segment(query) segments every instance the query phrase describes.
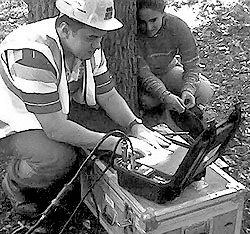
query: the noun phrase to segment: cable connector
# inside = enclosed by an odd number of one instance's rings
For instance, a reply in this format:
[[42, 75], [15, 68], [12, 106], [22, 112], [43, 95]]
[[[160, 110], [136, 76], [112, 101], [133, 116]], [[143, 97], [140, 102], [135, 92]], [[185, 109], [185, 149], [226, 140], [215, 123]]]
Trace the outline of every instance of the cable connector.
[[121, 143], [122, 156], [122, 160], [125, 162], [129, 161], [128, 160], [128, 144], [126, 140], [122, 140]]

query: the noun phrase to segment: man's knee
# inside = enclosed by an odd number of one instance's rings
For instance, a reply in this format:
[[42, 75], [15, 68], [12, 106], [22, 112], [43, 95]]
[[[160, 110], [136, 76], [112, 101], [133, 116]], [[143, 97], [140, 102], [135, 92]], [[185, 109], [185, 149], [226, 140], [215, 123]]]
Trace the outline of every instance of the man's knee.
[[50, 185], [54, 182], [62, 178], [71, 171], [74, 166], [76, 162], [76, 152], [72, 146], [62, 143], [50, 140], [42, 130], [35, 130], [21, 133], [18, 133], [11, 138], [9, 143], [11, 148], [10, 152], [13, 156], [12, 160], [9, 164], [7, 171], [10, 177], [19, 184], [23, 186], [33, 187], [40, 188], [46, 187]]

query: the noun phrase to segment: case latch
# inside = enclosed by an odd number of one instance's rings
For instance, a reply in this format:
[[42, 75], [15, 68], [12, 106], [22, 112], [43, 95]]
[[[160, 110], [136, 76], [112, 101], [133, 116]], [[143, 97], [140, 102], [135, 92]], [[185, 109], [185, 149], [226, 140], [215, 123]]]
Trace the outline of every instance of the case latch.
[[127, 219], [122, 222], [116, 222], [116, 225], [121, 228], [123, 228], [127, 227], [132, 226], [132, 221], [129, 219]]
[[[117, 213], [114, 206], [112, 204], [110, 198], [109, 199], [109, 203], [107, 203], [104, 207], [102, 212], [102, 216], [106, 221], [109, 225], [113, 226], [117, 226], [121, 228], [125, 228], [131, 226], [132, 226], [133, 222], [132, 221], [132, 210], [127, 206], [129, 205], [125, 204], [125, 219], [121, 221], [117, 221], [118, 214]], [[108, 197], [107, 194], [106, 197]]]

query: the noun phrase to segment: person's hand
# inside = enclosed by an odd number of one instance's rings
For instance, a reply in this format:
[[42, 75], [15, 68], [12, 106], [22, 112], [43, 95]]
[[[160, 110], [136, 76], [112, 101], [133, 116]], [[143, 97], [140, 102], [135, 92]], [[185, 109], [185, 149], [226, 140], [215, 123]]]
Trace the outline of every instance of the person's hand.
[[183, 113], [185, 110], [185, 105], [182, 99], [179, 97], [173, 94], [169, 94], [165, 99], [165, 104], [166, 104], [168, 109], [170, 110], [174, 110], [178, 112], [179, 113]]
[[181, 98], [182, 98], [183, 103], [184, 103], [186, 108], [189, 109], [195, 106], [195, 98], [193, 94], [191, 92], [187, 91], [183, 91], [182, 94]]
[[[134, 152], [140, 155], [140, 157], [145, 157], [152, 154], [153, 150], [154, 150], [153, 146], [149, 144], [143, 140], [135, 137], [129, 137], [130, 141], [131, 141]], [[129, 149], [130, 151], [130, 148]]]
[[127, 153], [130, 154], [132, 153], [131, 143], [135, 154], [138, 158], [145, 157], [152, 154], [153, 150], [155, 150], [155, 148], [151, 145], [146, 142], [145, 141], [135, 137], [131, 137], [131, 135], [129, 138], [130, 142], [126, 141], [125, 145], [124, 142], [125, 141], [121, 141], [118, 146], [116, 152], [116, 154], [123, 155], [125, 148], [123, 147], [127, 147]]
[[161, 146], [168, 147], [171, 142], [168, 141], [164, 136], [157, 132], [152, 131], [142, 124], [137, 124], [132, 127], [131, 132], [133, 136], [138, 138], [146, 142], [155, 148], [161, 149]]

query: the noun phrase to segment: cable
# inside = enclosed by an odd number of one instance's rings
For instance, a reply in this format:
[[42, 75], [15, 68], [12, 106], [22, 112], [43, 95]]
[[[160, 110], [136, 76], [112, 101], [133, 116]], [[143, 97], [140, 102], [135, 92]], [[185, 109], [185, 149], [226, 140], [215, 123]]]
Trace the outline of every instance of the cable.
[[[110, 158], [110, 161], [108, 165], [103, 171], [100, 176], [96, 179], [87, 192], [81, 199], [74, 211], [71, 215], [68, 220], [65, 224], [61, 230], [59, 234], [62, 234], [66, 227], [69, 223], [84, 200], [89, 194], [93, 189], [94, 187], [97, 183], [103, 176], [109, 168], [111, 165], [112, 164], [115, 153], [118, 146], [121, 141], [125, 139], [120, 138], [122, 139], [119, 139], [115, 146], [115, 148]], [[97, 212], [99, 212], [98, 210]]]
[[[25, 234], [31, 234], [35, 229], [39, 227], [41, 223], [47, 216], [53, 207], [59, 200], [64, 193], [68, 190], [70, 186], [75, 180], [78, 176], [82, 169], [84, 167], [88, 160], [92, 158], [95, 159], [93, 156], [96, 151], [105, 140], [112, 135], [117, 135], [121, 137], [123, 137], [122, 138], [118, 140], [116, 144], [112, 154], [112, 158], [117, 149], [118, 146], [122, 139], [123, 140], [127, 140], [130, 144], [132, 152], [133, 154], [133, 148], [132, 143], [127, 135], [121, 131], [117, 130], [108, 133], [101, 139], [87, 157], [81, 164], [79, 168], [71, 180], [62, 188], [58, 194], [55, 199], [52, 200], [50, 204], [46, 209], [45, 211], [41, 213], [41, 216], [39, 220], [31, 227], [29, 229]], [[79, 208], [79, 204], [81, 204], [84, 199], [85, 199], [89, 192], [94, 186], [91, 186], [91, 187], [85, 196], [83, 197], [73, 213], [70, 217], [66, 224], [68, 224], [70, 220], [73, 216], [74, 215], [76, 210]], [[100, 180], [104, 173], [108, 170], [108, 166], [103, 172], [99, 178], [94, 182], [96, 183]], [[87, 151], [85, 148], [85, 152]]]
[[92, 197], [96, 212], [96, 218], [98, 222], [99, 224], [100, 222], [100, 212], [98, 208], [98, 206], [95, 195], [94, 194], [93, 190], [91, 190], [91, 197]]

